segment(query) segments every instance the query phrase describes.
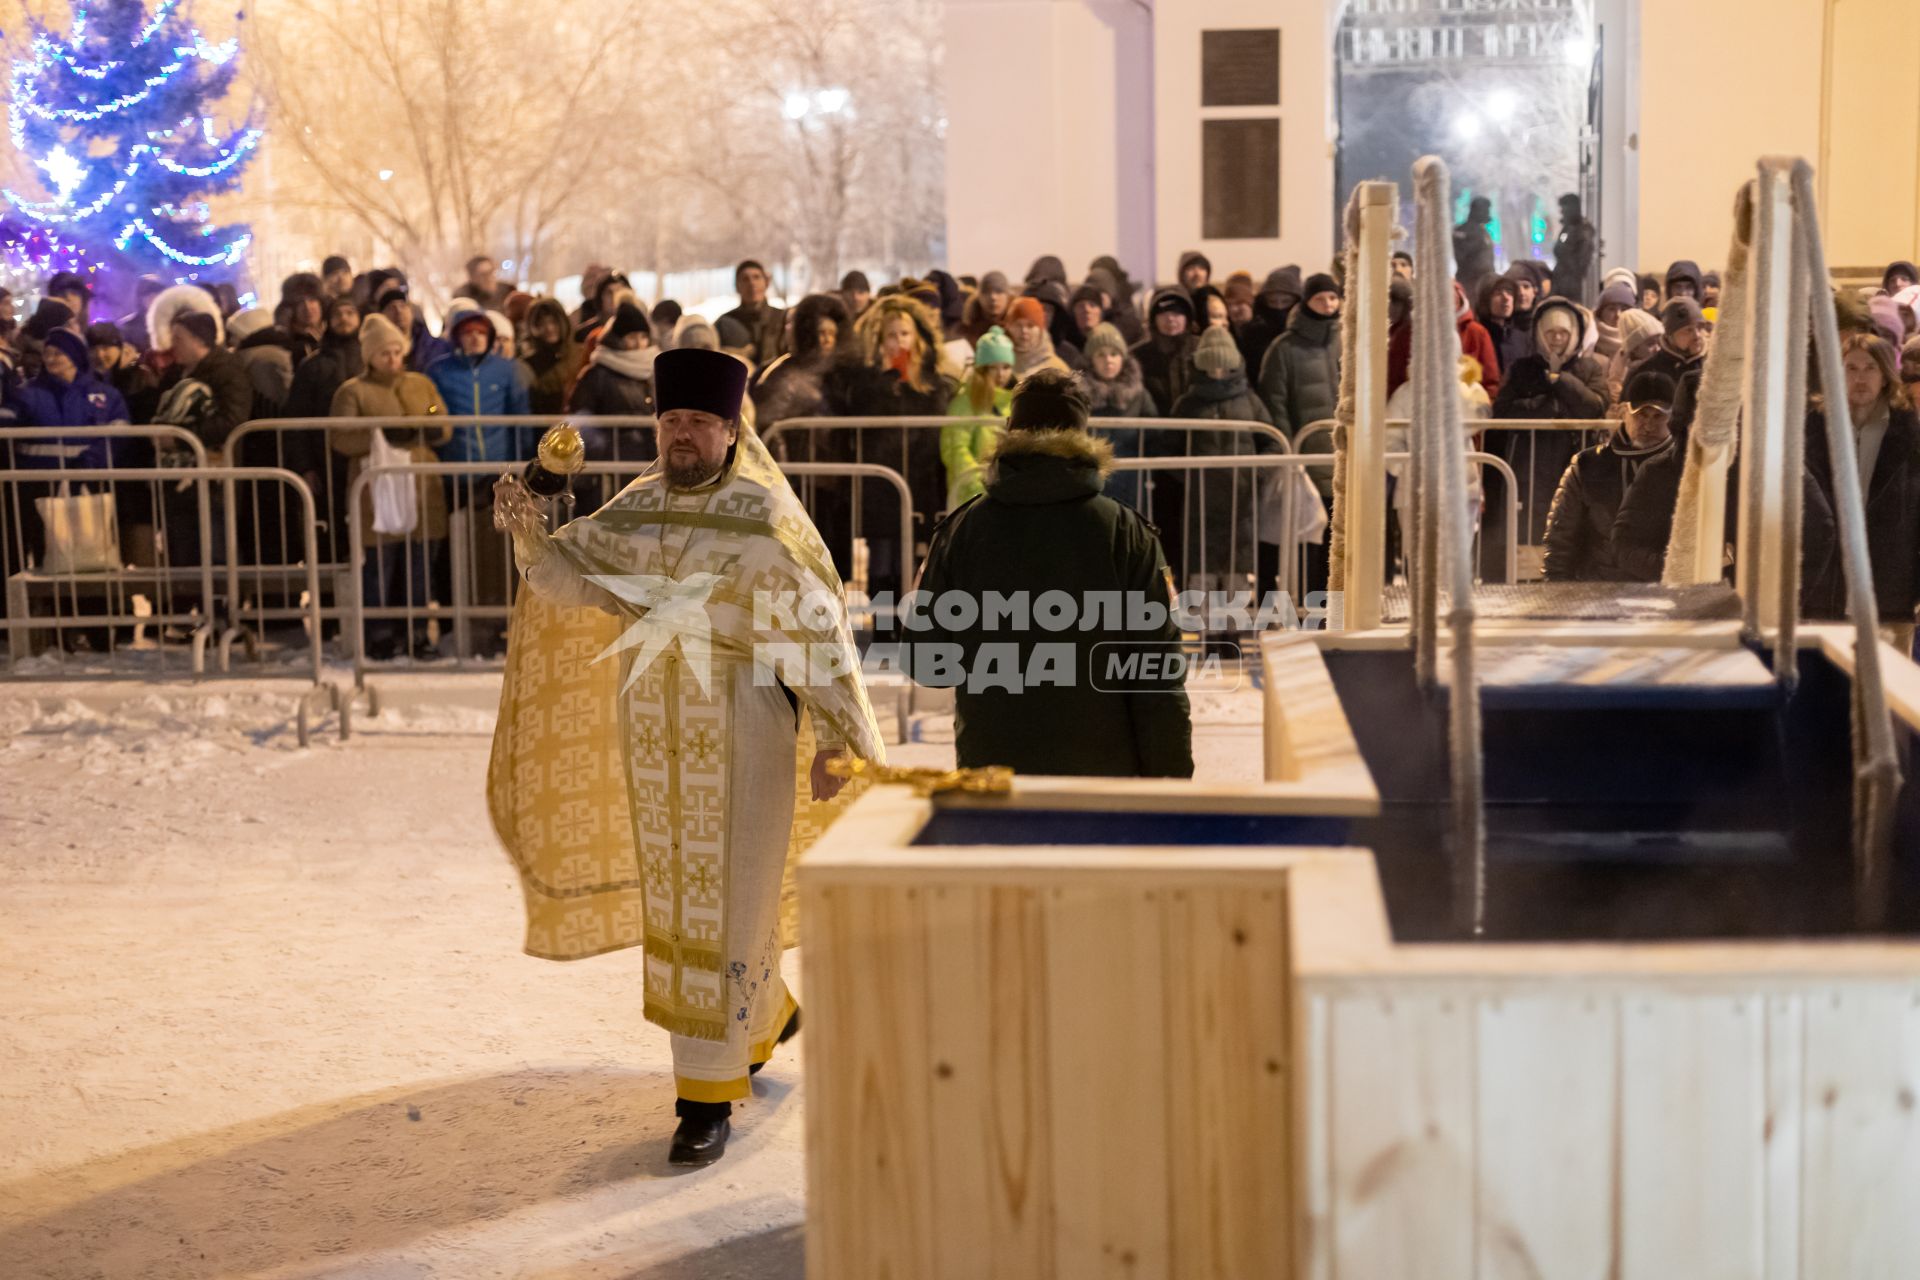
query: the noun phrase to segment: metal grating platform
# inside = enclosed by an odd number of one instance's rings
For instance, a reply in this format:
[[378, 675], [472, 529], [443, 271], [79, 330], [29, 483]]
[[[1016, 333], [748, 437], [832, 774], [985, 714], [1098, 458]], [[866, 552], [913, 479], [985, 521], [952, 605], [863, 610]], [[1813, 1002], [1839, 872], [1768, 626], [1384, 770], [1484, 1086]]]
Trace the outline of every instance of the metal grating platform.
[[[1529, 583], [1521, 584], [1486, 584], [1475, 587], [1474, 599], [1477, 621], [1523, 620], [1589, 622], [1696, 622], [1740, 620], [1740, 599], [1730, 586], [1720, 583], [1677, 588], [1637, 583]], [[1406, 623], [1410, 617], [1410, 590], [1404, 583], [1386, 587], [1382, 602], [1383, 623]]]

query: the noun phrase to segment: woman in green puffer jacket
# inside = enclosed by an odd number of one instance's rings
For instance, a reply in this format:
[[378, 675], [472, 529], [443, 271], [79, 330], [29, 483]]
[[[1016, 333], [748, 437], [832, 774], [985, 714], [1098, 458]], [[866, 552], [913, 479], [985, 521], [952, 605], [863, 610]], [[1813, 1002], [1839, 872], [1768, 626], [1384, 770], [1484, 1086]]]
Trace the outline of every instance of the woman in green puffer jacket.
[[949, 405], [948, 416], [970, 419], [993, 418], [992, 422], [959, 422], [941, 429], [941, 453], [947, 476], [947, 510], [951, 511], [984, 492], [983, 468], [987, 457], [1003, 431], [1000, 423], [1009, 413], [1014, 356], [1011, 339], [996, 325], [983, 335], [976, 347], [972, 369], [965, 382]]

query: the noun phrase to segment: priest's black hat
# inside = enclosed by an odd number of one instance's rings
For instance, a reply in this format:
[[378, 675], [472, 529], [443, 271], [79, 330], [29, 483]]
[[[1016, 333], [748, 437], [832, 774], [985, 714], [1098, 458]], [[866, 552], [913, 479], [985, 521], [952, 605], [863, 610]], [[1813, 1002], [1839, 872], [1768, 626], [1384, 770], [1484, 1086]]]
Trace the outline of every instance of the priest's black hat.
[[739, 418], [749, 376], [748, 368], [742, 361], [727, 353], [696, 348], [677, 348], [660, 353], [654, 364], [655, 413], [663, 414], [676, 408], [708, 412], [730, 422]]

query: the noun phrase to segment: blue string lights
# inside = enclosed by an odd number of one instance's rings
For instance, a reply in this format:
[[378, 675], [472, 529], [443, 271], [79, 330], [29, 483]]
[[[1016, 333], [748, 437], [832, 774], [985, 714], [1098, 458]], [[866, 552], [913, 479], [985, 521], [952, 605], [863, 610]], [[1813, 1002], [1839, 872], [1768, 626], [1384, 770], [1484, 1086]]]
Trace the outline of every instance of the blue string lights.
[[95, 250], [48, 227], [15, 223], [0, 218], [0, 288], [7, 288], [21, 297], [34, 292], [47, 277], [56, 272], [96, 275], [104, 270], [104, 264]]
[[38, 173], [50, 198], [37, 199], [10, 189], [0, 192], [13, 214], [48, 231], [37, 233], [10, 232], [1, 243], [11, 261], [35, 263], [58, 254], [48, 248], [92, 245], [100, 258], [113, 258], [133, 273], [152, 273], [179, 280], [241, 275], [252, 236], [244, 226], [216, 226], [204, 197], [234, 188], [265, 135], [250, 121], [223, 131], [210, 114], [227, 95], [237, 68], [238, 38], [214, 42], [188, 24], [177, 0], [72, 0], [66, 34], [34, 22], [24, 56], [11, 65], [8, 134]]

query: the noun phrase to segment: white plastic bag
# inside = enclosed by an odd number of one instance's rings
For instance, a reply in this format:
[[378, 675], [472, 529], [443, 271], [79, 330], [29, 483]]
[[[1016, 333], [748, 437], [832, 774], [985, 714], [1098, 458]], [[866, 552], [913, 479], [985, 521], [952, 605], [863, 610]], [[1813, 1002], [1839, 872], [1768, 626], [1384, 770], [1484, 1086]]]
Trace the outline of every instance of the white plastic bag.
[[[373, 507], [373, 531], [385, 535], [406, 535], [414, 531], [418, 522], [418, 480], [411, 472], [377, 475], [370, 484]], [[374, 428], [368, 461], [370, 467], [403, 466], [411, 462], [410, 453], [389, 443], [382, 428]]]
[[[1259, 517], [1259, 535], [1262, 542], [1286, 545], [1289, 541], [1315, 545], [1321, 541], [1328, 524], [1327, 507], [1302, 467], [1276, 467], [1262, 482]], [[1285, 496], [1290, 487], [1293, 496], [1292, 530], [1285, 528]]]
[[119, 542], [115, 509], [111, 493], [71, 492], [69, 482], [62, 481], [58, 496], [36, 498], [35, 505], [44, 529], [45, 555], [41, 570], [50, 576], [105, 572], [120, 569]]

